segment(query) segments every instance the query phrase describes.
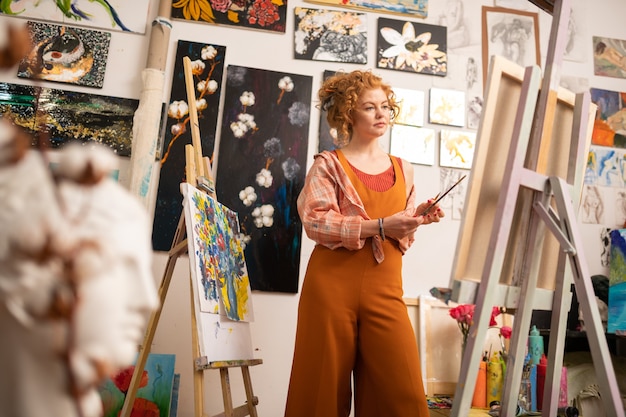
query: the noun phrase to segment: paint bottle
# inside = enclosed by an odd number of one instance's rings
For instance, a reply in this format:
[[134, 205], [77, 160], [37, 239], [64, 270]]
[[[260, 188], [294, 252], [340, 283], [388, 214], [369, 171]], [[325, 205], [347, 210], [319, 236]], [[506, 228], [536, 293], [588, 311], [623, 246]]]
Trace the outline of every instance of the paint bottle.
[[541, 411], [543, 404], [543, 400], [545, 381], [547, 369], [547, 359], [545, 355], [542, 355], [539, 363], [537, 366], [537, 387], [536, 385], [537, 393], [537, 411]]
[[504, 380], [502, 363], [497, 353], [494, 353], [487, 365], [487, 403], [489, 404], [493, 401], [501, 401], [502, 389]]
[[544, 343], [543, 339], [535, 325], [533, 325], [529, 335], [528, 344], [528, 351], [531, 356], [531, 364], [538, 365], [541, 358], [542, 354], [544, 354]]
[[473, 396], [472, 403], [472, 407], [477, 408], [487, 408], [487, 362], [483, 360], [480, 363]]

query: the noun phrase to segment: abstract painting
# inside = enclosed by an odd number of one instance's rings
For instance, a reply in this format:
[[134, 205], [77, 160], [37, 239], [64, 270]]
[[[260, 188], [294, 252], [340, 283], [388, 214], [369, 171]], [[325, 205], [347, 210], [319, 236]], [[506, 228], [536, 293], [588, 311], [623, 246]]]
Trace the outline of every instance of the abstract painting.
[[[12, 16], [55, 22], [65, 24], [69, 23], [94, 28], [101, 28], [106, 30], [121, 31], [143, 34], [146, 30], [150, 0], [109, 0], [105, 1], [83, 0], [63, 1], [17, 0], [10, 0], [0, 2], [0, 13]], [[147, 13], [137, 13], [137, 10], [143, 10]]]
[[611, 241], [609, 276], [608, 322], [607, 333], [626, 335], [626, 229], [620, 229], [610, 231]]
[[598, 185], [608, 187], [614, 187], [623, 188], [626, 184], [626, 161], [624, 158], [624, 151], [619, 149], [595, 146], [590, 148], [587, 160], [587, 164], [585, 170], [585, 183], [589, 185]]
[[294, 8], [295, 22], [294, 45], [294, 58], [307, 60], [367, 64], [367, 17], [366, 13], [332, 11], [298, 7]]
[[391, 131], [390, 148], [390, 154], [400, 157], [414, 164], [429, 165], [434, 166], [436, 141], [434, 129], [417, 127], [406, 125], [394, 124]]
[[595, 75], [619, 78], [626, 78], [626, 40], [593, 36], [594, 65], [594, 73]]
[[464, 127], [465, 123], [465, 91], [436, 88], [431, 88], [430, 92], [429, 115], [430, 123], [440, 124], [452, 126]]
[[591, 102], [597, 105], [597, 116], [594, 121], [592, 136], [592, 144], [610, 147], [626, 148], [626, 109], [625, 103], [626, 93], [594, 88], [590, 88]]
[[112, 97], [53, 89], [5, 83], [0, 83], [0, 113], [4, 117], [9, 117], [18, 125], [29, 131], [35, 139], [42, 138], [51, 148], [57, 148], [71, 141], [80, 141], [84, 142], [95, 141], [110, 147], [120, 156], [130, 156], [131, 152], [133, 118], [139, 104], [138, 100]]
[[171, 18], [194, 22], [228, 25], [242, 28], [246, 28], [285, 33], [287, 0], [216, 1], [204, 0], [176, 0], [172, 2]]
[[20, 63], [18, 67], [18, 77], [61, 82], [99, 88], [103, 85], [111, 33], [29, 21], [27, 25], [32, 38], [33, 49]]
[[237, 214], [218, 202], [207, 194], [188, 184], [184, 184], [185, 212], [191, 269], [195, 285], [198, 290], [200, 311], [218, 315], [221, 304], [228, 319], [238, 321], [252, 321], [252, 315], [250, 286], [240, 234]]
[[446, 27], [393, 19], [379, 18], [378, 23], [377, 68], [387, 69], [440, 76], [447, 76], [447, 34]]
[[[133, 404], [132, 415], [146, 415], [169, 416], [170, 412], [174, 379], [175, 363], [175, 354], [161, 354], [149, 353], [141, 378], [139, 388], [136, 393], [136, 398]], [[136, 366], [130, 366], [120, 372], [111, 379], [107, 379], [100, 385], [99, 390], [104, 412], [102, 417], [118, 417], [123, 405]]]
[[339, 7], [346, 7], [372, 13], [388, 13], [404, 15], [408, 15], [413, 17], [426, 18], [428, 15], [428, 0], [393, 0], [389, 1], [381, 0], [310, 0], [311, 2], [316, 3]]
[[472, 165], [476, 139], [476, 132], [442, 129], [440, 133], [440, 158], [439, 165], [443, 167], [470, 169]]
[[397, 124], [409, 125], [419, 127], [424, 126], [425, 94], [423, 91], [400, 88], [393, 88], [397, 102], [400, 108], [399, 112], [394, 121]]
[[219, 201], [239, 214], [240, 226], [246, 244], [245, 253], [252, 289], [257, 290], [296, 293], [298, 288], [302, 226], [297, 212], [296, 201], [304, 182], [309, 131], [312, 77], [232, 65], [227, 68], [223, 117], [217, 164], [216, 190]]
[[156, 200], [152, 239], [154, 251], [168, 251], [171, 247], [182, 209], [182, 197], [179, 184], [185, 180], [185, 145], [192, 143], [189, 110], [183, 63], [183, 58], [187, 56], [192, 63], [193, 81], [196, 93], [196, 103], [203, 156], [207, 156], [213, 160], [219, 104], [226, 48], [223, 46], [179, 40], [177, 45], [176, 60], [174, 66], [170, 97], [168, 105], [165, 135], [163, 147], [160, 157], [160, 174]]

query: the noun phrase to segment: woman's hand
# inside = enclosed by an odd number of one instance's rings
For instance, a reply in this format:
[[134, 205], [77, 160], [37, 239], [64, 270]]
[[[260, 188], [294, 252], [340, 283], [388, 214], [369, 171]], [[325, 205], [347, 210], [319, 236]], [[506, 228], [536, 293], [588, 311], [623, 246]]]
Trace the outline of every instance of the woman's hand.
[[424, 223], [424, 218], [420, 216], [420, 217], [411, 216], [404, 212], [400, 212], [391, 216], [385, 217], [383, 221], [383, 225], [385, 236], [394, 239], [399, 240], [405, 237], [411, 237], [414, 233], [418, 226]]
[[425, 202], [418, 205], [415, 210], [415, 217], [419, 218], [423, 218], [422, 224], [429, 224], [435, 222], [439, 222], [441, 218], [445, 217], [445, 214], [438, 204], [432, 205], [433, 200], [429, 200]]

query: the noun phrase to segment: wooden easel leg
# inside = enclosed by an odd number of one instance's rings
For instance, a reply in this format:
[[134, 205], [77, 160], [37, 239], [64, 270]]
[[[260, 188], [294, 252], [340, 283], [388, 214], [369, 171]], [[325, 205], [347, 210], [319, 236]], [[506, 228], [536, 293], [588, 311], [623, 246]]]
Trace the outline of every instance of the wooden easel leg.
[[246, 396], [247, 400], [248, 414], [252, 417], [258, 417], [256, 409], [256, 405], [258, 402], [258, 398], [254, 397], [253, 392], [252, 385], [249, 368], [248, 366], [241, 366]]
[[220, 368], [220, 373], [222, 389], [223, 398], [224, 406], [224, 417], [234, 417], [234, 412], [231, 392], [228, 368], [224, 367], [225, 368]]

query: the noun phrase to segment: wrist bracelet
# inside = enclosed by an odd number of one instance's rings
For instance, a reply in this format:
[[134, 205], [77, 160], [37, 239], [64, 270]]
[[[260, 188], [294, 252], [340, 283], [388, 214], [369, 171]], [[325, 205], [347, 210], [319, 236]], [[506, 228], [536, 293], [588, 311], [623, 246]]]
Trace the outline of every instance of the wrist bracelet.
[[383, 224], [383, 218], [379, 218], [378, 220], [379, 226], [379, 234], [383, 242], [385, 240], [385, 236]]

